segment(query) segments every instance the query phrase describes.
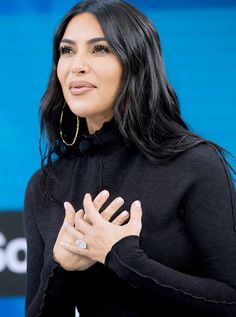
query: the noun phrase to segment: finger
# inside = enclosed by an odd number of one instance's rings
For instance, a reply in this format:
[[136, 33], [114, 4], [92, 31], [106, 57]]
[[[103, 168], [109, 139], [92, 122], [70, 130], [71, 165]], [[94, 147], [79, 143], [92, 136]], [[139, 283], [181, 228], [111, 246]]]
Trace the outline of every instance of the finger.
[[64, 205], [65, 211], [65, 215], [64, 222], [68, 222], [69, 223], [72, 225], [74, 225], [74, 223], [75, 211], [73, 207], [69, 202], [65, 202]]
[[76, 227], [76, 223], [80, 220], [78, 219], [84, 219], [87, 223], [91, 224], [91, 222], [88, 217], [85, 213], [83, 209], [80, 209], [75, 215], [75, 225]]
[[64, 223], [65, 232], [69, 235], [72, 240], [83, 239], [84, 235], [84, 234], [71, 225], [72, 224], [67, 223], [65, 225]]
[[89, 253], [88, 249], [83, 249], [77, 248], [79, 247], [74, 244], [69, 243], [63, 240], [64, 241], [60, 241], [62, 242], [60, 243], [62, 247], [68, 251], [77, 255], [86, 256], [88, 257], [88, 251]]
[[126, 211], [124, 211], [115, 218], [115, 219], [111, 222], [116, 225], [120, 225], [124, 223], [129, 217], [129, 215], [128, 211], [124, 210]]
[[86, 221], [84, 220], [82, 215], [83, 215], [84, 211], [83, 213], [82, 209], [77, 212], [76, 221], [76, 230], [78, 230], [82, 233], [85, 234], [91, 230], [91, 224], [90, 224]]
[[90, 219], [89, 219], [87, 214], [84, 213], [83, 219], [88, 223], [91, 224], [91, 223]]
[[75, 214], [75, 217], [74, 221], [75, 223], [75, 227], [77, 227], [77, 223], [82, 219], [86, 220], [85, 217], [86, 216], [83, 209], [78, 210]]
[[94, 207], [99, 211], [103, 205], [107, 200], [109, 196], [109, 192], [106, 190], [101, 191], [98, 195], [97, 195], [93, 201]]
[[85, 212], [87, 215], [92, 224], [99, 223], [102, 219], [101, 215], [100, 214], [96, 209], [93, 204], [91, 195], [88, 193], [86, 193], [84, 197], [83, 203]]
[[124, 203], [124, 199], [121, 197], [119, 197], [117, 198], [111, 202], [109, 206], [101, 213], [102, 216], [105, 220], [109, 220], [113, 215]]
[[133, 228], [133, 233], [139, 235], [141, 230], [142, 224], [141, 220], [142, 216], [142, 211], [141, 202], [138, 200], [137, 200], [132, 203], [130, 211], [130, 220], [128, 224], [129, 225]]

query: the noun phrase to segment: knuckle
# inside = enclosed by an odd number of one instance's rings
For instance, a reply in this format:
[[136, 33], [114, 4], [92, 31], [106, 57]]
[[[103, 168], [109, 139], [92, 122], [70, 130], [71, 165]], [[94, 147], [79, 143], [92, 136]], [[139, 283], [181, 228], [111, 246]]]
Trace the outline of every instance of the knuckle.
[[83, 218], [85, 221], [88, 221], [89, 219], [87, 214], [85, 214]]
[[78, 214], [76, 214], [74, 221], [77, 222], [80, 220], [80, 215]]
[[116, 225], [120, 225], [124, 222], [120, 219], [119, 219], [116, 221]]
[[101, 215], [103, 218], [103, 219], [108, 220], [109, 218], [109, 212], [110, 211], [106, 210], [102, 212]]
[[99, 200], [98, 198], [94, 200], [93, 203], [95, 208], [98, 208], [101, 202], [100, 203], [100, 198]]
[[87, 235], [86, 238], [87, 239], [91, 238], [89, 239], [94, 240], [96, 236], [96, 233], [93, 231], [91, 231], [88, 237]]
[[99, 203], [103, 201], [103, 198], [101, 194], [100, 194], [95, 198], [95, 202]]
[[74, 224], [75, 222], [75, 226], [77, 226], [79, 222], [79, 219], [75, 219]]

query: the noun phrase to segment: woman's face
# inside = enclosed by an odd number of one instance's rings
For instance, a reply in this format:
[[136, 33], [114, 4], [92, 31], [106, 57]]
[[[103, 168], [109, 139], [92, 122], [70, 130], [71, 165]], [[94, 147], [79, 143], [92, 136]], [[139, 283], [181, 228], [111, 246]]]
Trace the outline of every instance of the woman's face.
[[104, 34], [96, 18], [91, 13], [83, 13], [74, 17], [68, 24], [60, 44], [60, 58], [57, 67], [57, 73], [63, 92], [65, 100], [73, 113], [81, 117], [92, 118], [99, 118], [108, 119], [113, 116], [113, 104], [119, 88], [122, 74], [122, 66], [120, 61], [116, 55], [110, 49], [107, 42], [104, 38]]

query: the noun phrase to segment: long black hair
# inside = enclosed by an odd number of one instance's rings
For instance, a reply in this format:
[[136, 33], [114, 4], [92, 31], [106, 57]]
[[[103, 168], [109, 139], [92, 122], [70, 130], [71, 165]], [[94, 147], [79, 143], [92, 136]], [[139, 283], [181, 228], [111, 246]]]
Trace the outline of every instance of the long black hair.
[[[46, 131], [47, 141], [47, 148], [43, 154], [41, 149], [42, 164], [45, 180], [52, 164], [53, 156], [61, 158], [69, 154], [74, 149], [65, 146], [60, 139], [59, 126], [60, 116], [64, 103], [64, 98], [61, 86], [57, 76], [57, 64], [60, 57], [59, 45], [68, 24], [72, 18], [81, 13], [90, 13], [94, 15], [100, 24], [108, 43], [121, 62], [123, 69], [121, 83], [114, 105], [114, 117], [123, 138], [138, 148], [150, 159], [154, 161], [166, 161], [201, 143], [207, 143], [215, 146], [223, 156], [224, 150], [218, 145], [191, 132], [181, 116], [179, 104], [176, 94], [167, 79], [163, 62], [159, 35], [151, 21], [140, 11], [125, 1], [119, 0], [85, 0], [75, 5], [65, 16], [55, 32], [53, 47], [53, 65], [47, 89], [41, 101], [40, 109], [41, 127], [41, 139]], [[72, 126], [68, 123], [67, 130]]]

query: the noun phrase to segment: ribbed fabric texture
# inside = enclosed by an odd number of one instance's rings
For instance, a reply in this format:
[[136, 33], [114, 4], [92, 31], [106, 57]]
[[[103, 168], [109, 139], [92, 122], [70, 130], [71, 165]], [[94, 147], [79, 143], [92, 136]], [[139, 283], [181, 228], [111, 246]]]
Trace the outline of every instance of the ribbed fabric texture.
[[[26, 317], [48, 316], [73, 317], [76, 305], [82, 317], [119, 317], [174, 316], [178, 315], [189, 317], [236, 317], [236, 243], [235, 220], [235, 191], [231, 177], [220, 156], [214, 148], [208, 145], [199, 145], [166, 164], [153, 164], [136, 149], [129, 147], [122, 138], [113, 119], [94, 134], [85, 136], [81, 139], [75, 155], [55, 161], [53, 165], [53, 175], [49, 181], [50, 194], [62, 203], [57, 205], [43, 196], [40, 185], [41, 169], [30, 178], [25, 194], [24, 221], [28, 250], [26, 302]], [[105, 265], [97, 263], [85, 271], [66, 272], [52, 258], [52, 250], [65, 215], [63, 201], [70, 201], [77, 210], [83, 207], [82, 202], [85, 193], [90, 192], [94, 198], [103, 188], [109, 190], [110, 196], [104, 208], [116, 197], [121, 196], [125, 202], [115, 215], [124, 210], [129, 210], [132, 202], [137, 199], [141, 200], [143, 210], [141, 238], [133, 236], [126, 237], [117, 242], [107, 255]]]

